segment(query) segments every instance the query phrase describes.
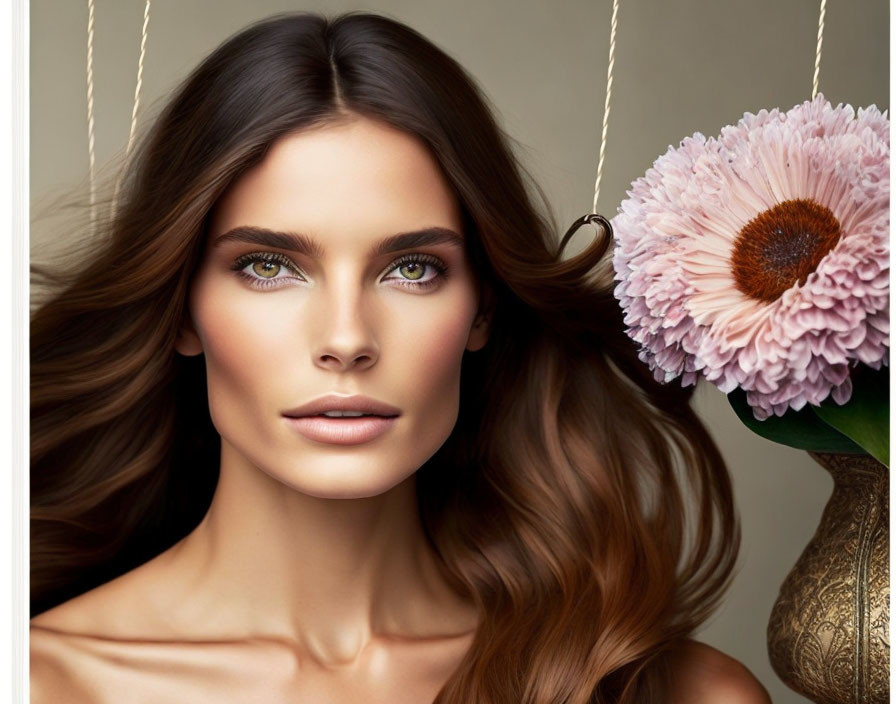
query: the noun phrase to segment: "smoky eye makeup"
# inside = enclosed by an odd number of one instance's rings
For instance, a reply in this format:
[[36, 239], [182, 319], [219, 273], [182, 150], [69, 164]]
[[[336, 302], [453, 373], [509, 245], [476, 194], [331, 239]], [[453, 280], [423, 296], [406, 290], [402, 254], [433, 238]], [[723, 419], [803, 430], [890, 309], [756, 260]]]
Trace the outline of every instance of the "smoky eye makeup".
[[[247, 253], [234, 259], [230, 268], [253, 288], [264, 289], [286, 285], [296, 281], [307, 281], [296, 264], [287, 256], [278, 252], [267, 251]], [[431, 254], [421, 253], [409, 253], [394, 259], [380, 274], [379, 281], [418, 291], [430, 290], [442, 285], [449, 275], [449, 267], [442, 259]]]

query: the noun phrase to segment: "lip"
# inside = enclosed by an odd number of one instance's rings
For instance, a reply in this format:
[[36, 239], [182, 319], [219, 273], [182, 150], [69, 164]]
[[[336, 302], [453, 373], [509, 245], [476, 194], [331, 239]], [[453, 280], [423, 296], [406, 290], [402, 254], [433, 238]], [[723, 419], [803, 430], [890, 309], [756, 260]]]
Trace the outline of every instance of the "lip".
[[400, 410], [381, 401], [361, 395], [347, 396], [342, 396], [330, 394], [318, 398], [308, 403], [291, 410], [284, 411], [282, 415], [292, 419], [319, 415], [327, 411], [353, 411], [387, 417], [394, 417], [400, 415]]
[[319, 442], [340, 445], [352, 445], [368, 442], [382, 435], [397, 422], [397, 416], [379, 416], [348, 418], [330, 418], [322, 416], [306, 416], [302, 417], [285, 417], [286, 422], [301, 434], [311, 440]]

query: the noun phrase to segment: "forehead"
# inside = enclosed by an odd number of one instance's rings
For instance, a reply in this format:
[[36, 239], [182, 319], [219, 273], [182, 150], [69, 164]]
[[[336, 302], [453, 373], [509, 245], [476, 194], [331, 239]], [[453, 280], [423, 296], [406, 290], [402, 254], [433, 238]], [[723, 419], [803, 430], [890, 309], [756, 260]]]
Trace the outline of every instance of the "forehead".
[[364, 118], [357, 118], [350, 121], [304, 130], [285, 136], [273, 144], [263, 160], [236, 180], [216, 205], [212, 220], [212, 234], [220, 233], [239, 226], [253, 225], [277, 230], [306, 232], [324, 240], [351, 235], [353, 239], [380, 236], [422, 227], [443, 226], [460, 231], [461, 225], [458, 203], [438, 164], [425, 145], [417, 138], [385, 124]]

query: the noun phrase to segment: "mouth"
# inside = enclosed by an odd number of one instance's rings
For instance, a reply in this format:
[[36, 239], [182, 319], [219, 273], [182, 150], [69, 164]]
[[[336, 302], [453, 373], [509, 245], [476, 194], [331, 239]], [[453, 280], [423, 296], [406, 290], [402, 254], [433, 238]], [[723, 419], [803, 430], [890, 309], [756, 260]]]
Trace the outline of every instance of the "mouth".
[[308, 439], [321, 443], [343, 445], [350, 445], [368, 442], [386, 433], [395, 423], [400, 414], [400, 410], [386, 403], [365, 396], [340, 396], [331, 394], [317, 399], [300, 407], [286, 411], [282, 414], [286, 422], [295, 430]]

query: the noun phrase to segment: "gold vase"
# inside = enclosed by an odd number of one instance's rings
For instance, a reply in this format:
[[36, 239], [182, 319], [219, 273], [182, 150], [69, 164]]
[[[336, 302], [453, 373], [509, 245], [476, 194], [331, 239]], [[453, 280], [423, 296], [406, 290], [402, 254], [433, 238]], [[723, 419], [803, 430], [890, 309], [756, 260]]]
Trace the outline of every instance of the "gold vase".
[[889, 473], [885, 466], [869, 455], [808, 453], [833, 476], [835, 486], [814, 536], [783, 583], [768, 624], [767, 639], [770, 661], [777, 675], [790, 687], [817, 704], [886, 704], [889, 700], [889, 518], [888, 501]]

